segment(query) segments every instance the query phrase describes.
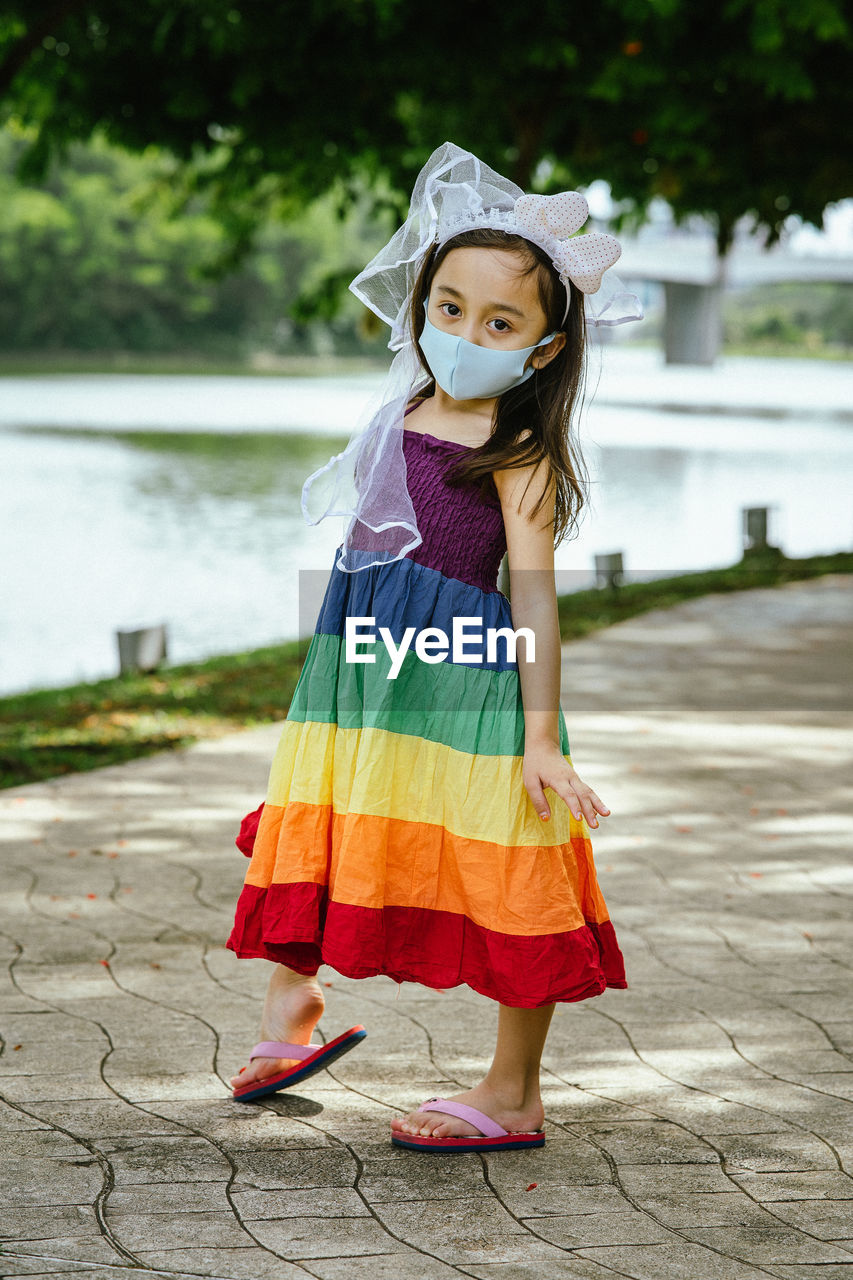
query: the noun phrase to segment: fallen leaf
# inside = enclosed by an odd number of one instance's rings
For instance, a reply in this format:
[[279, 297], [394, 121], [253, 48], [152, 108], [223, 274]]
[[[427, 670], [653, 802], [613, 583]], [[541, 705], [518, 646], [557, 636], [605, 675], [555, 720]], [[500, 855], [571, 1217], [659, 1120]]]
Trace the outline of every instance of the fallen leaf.
[[528, 1185], [526, 1189], [528, 1192], [533, 1190], [538, 1187], [538, 1183], [535, 1182]]

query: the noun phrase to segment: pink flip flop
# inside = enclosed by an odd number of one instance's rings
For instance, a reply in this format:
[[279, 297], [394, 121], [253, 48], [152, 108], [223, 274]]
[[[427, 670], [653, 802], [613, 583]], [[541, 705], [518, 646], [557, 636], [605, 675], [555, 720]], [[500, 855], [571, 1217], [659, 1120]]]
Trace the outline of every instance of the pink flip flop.
[[546, 1142], [544, 1130], [527, 1133], [511, 1133], [504, 1129], [487, 1115], [472, 1107], [440, 1098], [432, 1098], [418, 1108], [418, 1112], [433, 1111], [443, 1113], [462, 1119], [480, 1130], [482, 1136], [467, 1136], [438, 1138], [422, 1135], [403, 1135], [392, 1130], [392, 1144], [408, 1149], [431, 1152], [496, 1151], [540, 1147]]
[[348, 1051], [367, 1036], [364, 1026], [358, 1025], [324, 1045], [302, 1045], [286, 1042], [260, 1042], [251, 1050], [249, 1062], [258, 1057], [271, 1057], [300, 1060], [298, 1065], [276, 1075], [238, 1087], [232, 1094], [234, 1100], [245, 1103], [254, 1101], [291, 1086], [321, 1070]]

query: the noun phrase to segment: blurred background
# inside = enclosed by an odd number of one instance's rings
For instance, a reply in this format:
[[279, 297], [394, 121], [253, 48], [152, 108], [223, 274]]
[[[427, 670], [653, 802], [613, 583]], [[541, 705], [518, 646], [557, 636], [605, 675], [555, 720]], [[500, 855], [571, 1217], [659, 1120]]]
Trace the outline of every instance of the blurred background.
[[646, 320], [593, 334], [586, 403], [577, 427], [591, 487], [579, 534], [556, 550], [563, 592], [595, 584], [595, 555], [622, 553], [626, 579], [645, 580], [732, 564], [743, 553], [743, 508], [766, 508], [769, 541], [793, 558], [835, 553], [853, 547], [850, 351], [853, 347], [853, 178], [842, 122], [851, 118], [849, 59], [853, 42], [846, 5], [827, 0], [788, 7], [738, 0], [713, 15], [686, 0], [607, 0], [595, 6], [550, 3], [485, 10], [467, 0], [418, 6], [390, 0], [305, 4], [202, 0], [16, 0], [0, 16], [0, 694], [99, 679], [117, 671], [116, 630], [167, 626], [170, 661], [182, 662], [279, 643], [306, 630], [299, 612], [300, 577], [328, 573], [344, 528], [339, 518], [308, 526], [299, 507], [303, 480], [342, 447], [388, 364], [387, 331], [345, 288], [403, 217], [414, 178], [432, 149], [449, 138], [532, 191], [584, 190], [591, 210], [587, 228], [613, 231], [624, 245], [617, 271], [644, 301]]

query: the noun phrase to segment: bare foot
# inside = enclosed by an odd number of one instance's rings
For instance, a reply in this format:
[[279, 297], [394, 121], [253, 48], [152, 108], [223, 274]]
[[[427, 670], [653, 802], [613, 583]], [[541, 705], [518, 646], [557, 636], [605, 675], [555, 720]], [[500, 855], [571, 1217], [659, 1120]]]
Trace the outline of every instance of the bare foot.
[[[312, 1034], [324, 1010], [325, 1000], [317, 978], [298, 974], [281, 965], [276, 965], [270, 980], [263, 1011], [259, 1040], [283, 1041], [306, 1045], [310, 1043]], [[295, 1065], [297, 1060], [265, 1057], [257, 1057], [229, 1081], [233, 1088], [255, 1083], [282, 1072]]]
[[[500, 1093], [483, 1082], [473, 1089], [453, 1096], [447, 1100], [473, 1107], [483, 1112], [510, 1133], [530, 1133], [540, 1130], [544, 1121], [544, 1109], [539, 1095], [520, 1101]], [[437, 1112], [414, 1111], [399, 1119], [391, 1119], [391, 1129], [402, 1134], [432, 1136], [438, 1138], [449, 1137], [482, 1136], [480, 1130], [463, 1120]]]

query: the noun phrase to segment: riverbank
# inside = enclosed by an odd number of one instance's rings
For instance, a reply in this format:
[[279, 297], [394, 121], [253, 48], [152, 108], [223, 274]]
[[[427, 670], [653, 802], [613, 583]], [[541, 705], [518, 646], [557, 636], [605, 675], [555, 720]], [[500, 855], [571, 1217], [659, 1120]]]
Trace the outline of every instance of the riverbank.
[[[222, 354], [190, 351], [168, 352], [121, 351], [0, 351], [0, 377], [111, 374], [117, 373], [158, 375], [283, 376], [315, 377], [342, 376], [362, 372], [382, 371], [387, 368], [390, 357], [381, 342], [374, 351], [350, 355], [283, 354], [260, 350], [231, 358]], [[805, 347], [801, 344], [731, 342], [724, 345], [719, 359], [759, 359], [779, 363], [806, 358], [832, 364], [851, 361], [850, 350], [844, 347]], [[629, 352], [653, 352], [662, 356], [660, 338], [645, 340], [607, 340], [601, 345]], [[695, 369], [703, 366], [665, 366], [674, 369]]]
[[[0, 698], [0, 777], [5, 788], [118, 763], [160, 751], [184, 747], [238, 730], [285, 719], [311, 637], [276, 645], [174, 666], [162, 666], [157, 672], [25, 692]], [[641, 582], [628, 582], [616, 590], [590, 589], [558, 597], [561, 638], [565, 641], [579, 638], [653, 609], [665, 609], [697, 597], [770, 586], [832, 574], [853, 574], [853, 551], [794, 560], [772, 551], [762, 555], [749, 554], [732, 566]]]

